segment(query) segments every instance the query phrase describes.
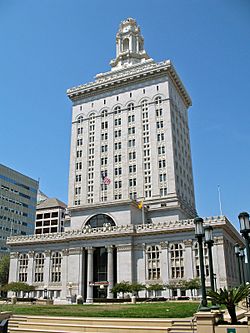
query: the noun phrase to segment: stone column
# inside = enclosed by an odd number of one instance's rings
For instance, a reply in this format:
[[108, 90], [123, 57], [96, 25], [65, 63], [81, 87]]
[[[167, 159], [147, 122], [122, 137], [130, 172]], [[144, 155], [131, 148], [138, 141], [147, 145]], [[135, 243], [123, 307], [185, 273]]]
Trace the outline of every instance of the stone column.
[[113, 288], [114, 282], [114, 278], [113, 263], [114, 265], [113, 250], [114, 250], [112, 244], [111, 246], [107, 246], [107, 281], [109, 282], [107, 290], [107, 298], [111, 298], [111, 300], [114, 296], [111, 290]]
[[93, 286], [89, 284], [92, 282], [93, 282], [93, 258], [94, 248], [90, 247], [88, 247], [87, 250], [88, 251], [87, 258], [88, 256], [87, 265], [87, 294], [86, 303], [92, 303], [93, 301]]

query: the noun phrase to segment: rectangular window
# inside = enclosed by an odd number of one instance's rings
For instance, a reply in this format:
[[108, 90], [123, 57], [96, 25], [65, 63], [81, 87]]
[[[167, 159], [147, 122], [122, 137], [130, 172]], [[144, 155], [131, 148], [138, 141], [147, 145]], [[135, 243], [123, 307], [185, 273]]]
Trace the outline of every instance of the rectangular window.
[[102, 145], [101, 148], [101, 152], [107, 152], [108, 150], [108, 146], [106, 145]]
[[129, 135], [134, 134], [135, 134], [135, 127], [129, 127], [128, 129], [128, 133]]
[[77, 153], [77, 158], [82, 157], [82, 150], [78, 150]]
[[131, 178], [133, 179], [129, 179], [129, 186], [131, 187], [132, 186], [136, 186], [136, 178]]
[[135, 139], [132, 139], [128, 141], [128, 147], [134, 147], [135, 145]]
[[158, 133], [157, 135], [157, 139], [158, 143], [159, 141], [163, 141], [164, 139], [164, 133]]
[[159, 163], [159, 168], [163, 168], [166, 167], [166, 160], [160, 160]]
[[114, 157], [115, 163], [121, 162], [121, 155], [115, 155]]
[[136, 152], [130, 152], [129, 155], [129, 160], [133, 160], [136, 159]]
[[121, 149], [121, 142], [115, 142], [114, 147], [115, 150]]
[[81, 146], [83, 144], [83, 140], [82, 139], [78, 139], [77, 142], [77, 146]]
[[102, 122], [101, 125], [101, 129], [107, 129], [108, 127], [108, 122], [106, 121], [104, 122]]
[[129, 168], [129, 173], [133, 173], [136, 172], [136, 165], [130, 165]]

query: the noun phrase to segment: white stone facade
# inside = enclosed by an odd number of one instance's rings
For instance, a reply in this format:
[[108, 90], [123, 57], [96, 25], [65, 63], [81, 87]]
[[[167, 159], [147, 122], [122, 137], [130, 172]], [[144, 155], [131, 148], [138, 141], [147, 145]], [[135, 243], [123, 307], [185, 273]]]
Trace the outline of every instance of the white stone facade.
[[[85, 227], [81, 229], [73, 229], [63, 233], [13, 237], [9, 239], [8, 243], [12, 250], [11, 255], [10, 281], [23, 280], [36, 286], [35, 297], [42, 297], [44, 288], [48, 289], [49, 296], [66, 302], [71, 296], [82, 295], [87, 302], [92, 302], [94, 296], [98, 295], [97, 290], [102, 283], [109, 299], [113, 296], [110, 291], [114, 282], [129, 281], [136, 281], [147, 284], [158, 283], [168, 284], [183, 279], [191, 279], [198, 276], [199, 267], [197, 253], [197, 242], [194, 236], [194, 225], [192, 220], [168, 221], [164, 223], [141, 225], [106, 226], [97, 228]], [[214, 243], [213, 251], [214, 271], [217, 277], [217, 287], [232, 286], [238, 284], [238, 276], [236, 259], [233, 248], [234, 244], [240, 241], [239, 234], [225, 217], [206, 218], [204, 223], [214, 226]], [[106, 261], [106, 279], [99, 281], [94, 280], [94, 268], [97, 264], [94, 254], [96, 250], [102, 248], [107, 252]], [[43, 258], [40, 271], [42, 275], [39, 281], [35, 281], [37, 269], [36, 259], [41, 253]], [[60, 254], [60, 264], [56, 267], [59, 278], [55, 282], [53, 263], [53, 259], [56, 253]], [[158, 258], [151, 267], [151, 259], [148, 254], [151, 247], [157, 247]], [[20, 257], [23, 253], [28, 257], [25, 269], [20, 266]], [[170, 297], [169, 290], [161, 292], [161, 296]], [[20, 279], [20, 274], [27, 273], [27, 279]], [[173, 248], [175, 254], [178, 247], [180, 255], [173, 256]], [[211, 285], [208, 275], [207, 277], [207, 286]], [[207, 255], [205, 250], [205, 265], [207, 265]], [[144, 296], [144, 292], [140, 292], [140, 296]]]
[[[66, 92], [73, 103], [69, 182], [69, 190], [68, 217], [64, 221], [65, 231], [60, 233], [10, 238], [8, 244], [11, 249], [10, 281], [25, 281], [36, 286], [35, 297], [43, 297], [43, 290], [48, 288], [49, 296], [65, 302], [81, 295], [86, 302], [92, 302], [94, 298], [106, 297], [113, 298], [112, 287], [117, 282], [126, 281], [150, 284], [156, 283], [167, 284], [184, 279], [190, 279], [199, 276], [199, 261], [193, 219], [196, 215], [187, 111], [191, 101], [170, 60], [158, 63], [149, 58], [144, 49], [143, 40], [135, 20], [129, 19], [122, 22], [117, 35], [117, 58], [111, 62], [112, 71], [97, 75], [94, 82], [70, 89]], [[215, 243], [213, 249], [214, 270], [217, 277], [217, 287], [232, 286], [238, 283], [236, 259], [233, 253], [233, 246], [236, 242], [241, 243], [240, 235], [225, 217], [206, 218], [204, 223], [213, 225]], [[208, 257], [205, 249], [205, 266], [208, 274]], [[162, 296], [169, 297], [169, 291], [162, 291]], [[207, 276], [207, 286], [211, 282]], [[142, 208], [138, 207], [140, 201]]]

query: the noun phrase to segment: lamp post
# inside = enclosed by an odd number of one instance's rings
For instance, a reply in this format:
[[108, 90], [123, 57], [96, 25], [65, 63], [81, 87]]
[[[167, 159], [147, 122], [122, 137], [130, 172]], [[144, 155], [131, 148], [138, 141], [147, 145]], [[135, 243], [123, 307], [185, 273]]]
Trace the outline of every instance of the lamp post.
[[239, 275], [239, 279], [241, 285], [242, 283], [241, 267], [240, 258], [240, 247], [238, 243], [237, 242], [234, 246], [234, 248], [235, 254], [237, 258], [238, 269]]
[[[214, 276], [213, 266], [212, 251], [212, 247], [214, 242], [213, 239], [213, 227], [211, 226], [206, 226], [204, 227], [205, 237], [205, 244], [207, 244], [208, 249], [209, 267], [210, 283], [212, 292], [213, 291], [215, 291]], [[212, 308], [215, 309], [219, 309], [219, 308], [213, 300], [212, 302]]]
[[197, 217], [194, 219], [195, 229], [195, 237], [197, 238], [199, 246], [199, 250], [200, 268], [201, 281], [202, 293], [202, 299], [201, 303], [202, 305], [200, 309], [200, 311], [209, 311], [209, 309], [207, 306], [207, 299], [205, 281], [204, 261], [203, 254], [203, 241], [202, 241], [204, 236], [203, 219], [199, 217]]
[[48, 289], [47, 291], [47, 286], [44, 286], [44, 299], [47, 299], [47, 295]]
[[69, 300], [71, 304], [72, 302], [72, 293], [73, 283], [71, 282], [68, 283], [69, 295]]
[[247, 260], [248, 261], [247, 268], [247, 279], [249, 282], [250, 278], [250, 247], [249, 249], [250, 241], [249, 233], [250, 231], [250, 227], [249, 214], [247, 212], [243, 212], [238, 215], [240, 226], [240, 231], [246, 242], [246, 246]]
[[240, 252], [239, 256], [241, 261], [242, 275], [242, 283], [244, 284], [246, 283], [245, 274], [245, 256], [244, 249], [245, 248], [241, 247], [239, 248]]

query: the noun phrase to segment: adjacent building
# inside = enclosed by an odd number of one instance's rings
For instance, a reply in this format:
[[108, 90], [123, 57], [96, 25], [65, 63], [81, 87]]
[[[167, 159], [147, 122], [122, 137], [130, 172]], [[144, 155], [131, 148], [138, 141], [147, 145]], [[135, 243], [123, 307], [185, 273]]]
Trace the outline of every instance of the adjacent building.
[[66, 204], [59, 200], [55, 198], [46, 198], [38, 203], [36, 210], [36, 215], [35, 234], [53, 233], [64, 232], [64, 223], [66, 207]]
[[0, 256], [8, 252], [8, 247], [6, 244], [7, 237], [14, 235], [26, 235], [34, 233], [35, 223], [36, 201], [38, 186], [38, 181], [35, 180], [16, 171], [1, 164], [0, 165]]
[[[12, 237], [8, 241], [11, 251], [10, 281], [24, 281], [36, 287], [35, 296], [42, 297], [45, 289], [49, 291], [49, 296], [65, 303], [74, 296], [81, 295], [86, 302], [92, 302], [96, 298], [113, 296], [111, 289], [116, 282], [127, 281], [135, 281], [149, 285], [155, 283], [167, 284], [200, 276], [198, 245], [194, 235], [194, 218], [196, 214], [188, 121], [188, 109], [191, 105], [191, 100], [172, 63], [168, 60], [157, 63], [149, 57], [144, 48], [144, 41], [139, 27], [134, 19], [129, 18], [121, 23], [116, 38], [116, 58], [111, 61], [111, 71], [97, 75], [95, 81], [69, 89], [67, 93], [72, 102], [72, 126], [70, 159], [68, 212], [64, 222], [65, 231], [61, 232]], [[204, 218], [205, 224], [214, 226], [214, 237], [213, 258], [218, 287], [232, 286], [238, 283], [237, 265], [233, 247], [236, 242], [242, 243], [239, 233], [224, 216]], [[209, 287], [209, 271], [206, 247], [204, 254], [207, 280]], [[161, 291], [162, 296], [169, 297], [169, 290]], [[174, 295], [181, 295], [182, 290], [175, 290]], [[44, 214], [40, 219], [45, 221]], [[47, 218], [52, 222], [52, 216]]]

